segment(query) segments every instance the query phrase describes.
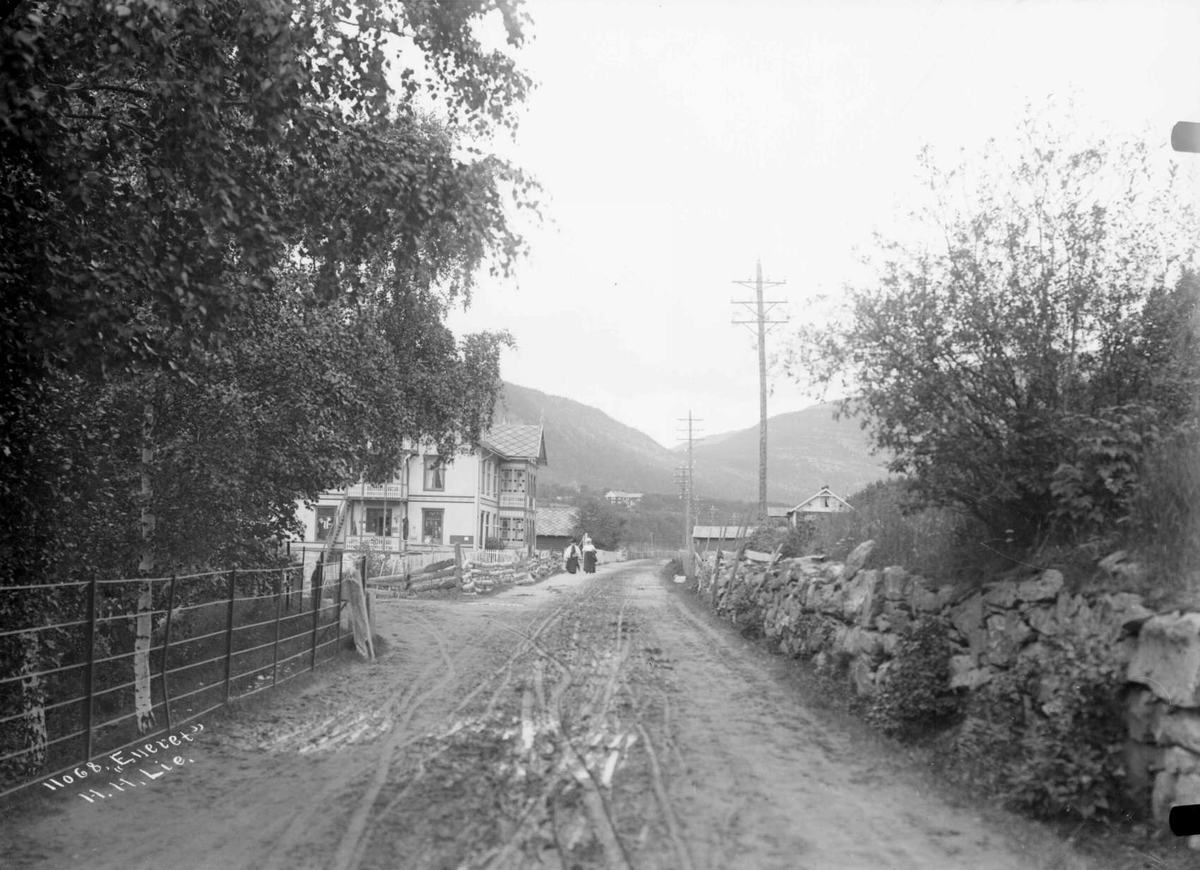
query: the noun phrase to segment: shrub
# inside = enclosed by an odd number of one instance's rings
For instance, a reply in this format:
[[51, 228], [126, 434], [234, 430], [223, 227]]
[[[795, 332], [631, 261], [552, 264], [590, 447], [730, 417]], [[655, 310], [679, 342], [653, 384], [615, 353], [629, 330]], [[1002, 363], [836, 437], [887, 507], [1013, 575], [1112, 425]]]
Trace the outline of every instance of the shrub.
[[501, 539], [494, 537], [487, 537], [484, 546], [485, 550], [501, 550], [505, 549], [505, 544]]
[[961, 739], [956, 751], [979, 768], [990, 767], [995, 771], [994, 784], [1012, 808], [1046, 818], [1069, 816], [1086, 819], [1111, 817], [1119, 811], [1122, 796], [1124, 721], [1119, 696], [1124, 673], [1112, 644], [1103, 638], [1066, 635], [1057, 639], [1040, 662], [1029, 657], [996, 677], [976, 693], [972, 715], [981, 722]]
[[898, 644], [890, 667], [882, 684], [870, 700], [867, 711], [867, 719], [887, 734], [911, 740], [952, 723], [959, 715], [961, 701], [948, 688], [950, 648], [946, 623], [933, 617], [922, 617], [911, 624]]

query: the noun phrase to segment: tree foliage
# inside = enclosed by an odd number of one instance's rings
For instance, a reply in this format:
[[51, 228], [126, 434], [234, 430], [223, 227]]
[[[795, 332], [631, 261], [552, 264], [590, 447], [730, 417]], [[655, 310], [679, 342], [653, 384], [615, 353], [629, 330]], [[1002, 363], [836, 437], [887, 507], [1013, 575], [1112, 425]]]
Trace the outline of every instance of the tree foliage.
[[1193, 398], [1200, 383], [1197, 349], [1196, 284], [1185, 268], [1193, 262], [1196, 235], [1191, 215], [1142, 142], [1070, 143], [1042, 118], [1031, 116], [1022, 126], [1014, 157], [993, 141], [975, 160], [942, 170], [927, 149], [919, 158], [929, 203], [910, 214], [911, 237], [875, 239], [874, 281], [848, 288], [847, 316], [833, 327], [808, 330], [790, 358], [793, 373], [851, 389], [843, 408], [867, 415], [875, 444], [893, 454], [890, 471], [909, 475], [925, 504], [962, 506], [982, 522], [994, 537], [1018, 545], [1110, 525], [1127, 509], [1143, 447], [1160, 429], [1177, 427], [1196, 414]]
[[[156, 510], [154, 548], [172, 565], [207, 560], [248, 555], [291, 523], [296, 501], [362, 473], [377, 481], [393, 467], [405, 437], [436, 441], [447, 453], [475, 440], [491, 415], [505, 333], [485, 333], [457, 342], [443, 322], [449, 306], [467, 302], [479, 269], [508, 270], [523, 247], [508, 221], [509, 203], [533, 207], [534, 186], [519, 170], [485, 154], [476, 144], [516, 123], [515, 107], [531, 86], [507, 53], [483, 46], [478, 27], [493, 17], [502, 25], [510, 49], [521, 45], [528, 22], [517, 0], [484, 0], [447, 4], [383, 0], [291, 4], [269, 0], [101, 2], [10, 3], [0, 26], [0, 332], [5, 369], [0, 389], [0, 487], [11, 517], [0, 545], [9, 576], [44, 576], [55, 570], [125, 570], [139, 545], [138, 511]], [[146, 412], [154, 417], [153, 505], [138, 495], [140, 425]]]
[[627, 522], [622, 512], [603, 499], [594, 497], [588, 499], [579, 506], [575, 525], [571, 536], [577, 540], [587, 533], [598, 549], [614, 550], [619, 547], [623, 539]]

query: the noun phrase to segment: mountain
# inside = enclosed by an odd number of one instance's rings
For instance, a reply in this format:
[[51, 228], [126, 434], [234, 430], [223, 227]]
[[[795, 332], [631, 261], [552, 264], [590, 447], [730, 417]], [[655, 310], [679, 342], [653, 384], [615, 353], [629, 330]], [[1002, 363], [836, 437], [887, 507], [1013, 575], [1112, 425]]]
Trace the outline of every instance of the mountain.
[[512, 423], [544, 424], [549, 465], [538, 474], [540, 482], [575, 487], [583, 485], [602, 490], [613, 489], [646, 492], [670, 493], [674, 490], [673, 471], [678, 461], [672, 453], [649, 436], [617, 421], [598, 409], [564, 397], [555, 396], [505, 382], [495, 419]]
[[[601, 490], [613, 489], [662, 494], [675, 493], [674, 470], [683, 463], [683, 448], [667, 449], [644, 433], [620, 423], [596, 408], [565, 398], [505, 382], [495, 419], [512, 423], [544, 423], [549, 466], [539, 473], [539, 481], [575, 488], [582, 485]], [[855, 420], [833, 420], [834, 405], [824, 404], [768, 418], [768, 498], [774, 502], [793, 505], [817, 492], [822, 485], [829, 485], [835, 493], [846, 496], [887, 475], [881, 458], [871, 457], [866, 436]], [[758, 494], [758, 427], [709, 436], [693, 445], [697, 496], [756, 501]]]
[[[850, 495], [872, 482], [886, 477], [885, 457], [871, 455], [868, 437], [856, 419], [835, 420], [833, 404], [821, 404], [768, 418], [768, 500], [794, 504], [814, 494], [825, 484], [842, 497]], [[759, 432], [756, 426], [697, 442], [693, 447], [697, 492], [728, 492], [732, 497], [756, 501], [758, 490]]]

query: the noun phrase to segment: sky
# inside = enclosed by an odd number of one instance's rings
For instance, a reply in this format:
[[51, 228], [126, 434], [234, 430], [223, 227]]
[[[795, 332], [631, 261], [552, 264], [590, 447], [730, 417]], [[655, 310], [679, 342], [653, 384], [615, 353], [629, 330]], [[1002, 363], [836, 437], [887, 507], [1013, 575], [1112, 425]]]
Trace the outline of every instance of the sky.
[[[755, 296], [734, 281], [753, 279], [758, 259], [765, 279], [787, 282], [766, 292], [792, 324], [827, 318], [856, 268], [856, 248], [869, 250], [872, 230], [894, 224], [916, 188], [916, 154], [926, 142], [949, 162], [977, 151], [989, 137], [1006, 138], [1031, 104], [1072, 99], [1074, 119], [1084, 133], [1148, 136], [1158, 161], [1186, 163], [1185, 195], [1200, 203], [1196, 156], [1171, 152], [1168, 137], [1175, 121], [1200, 119], [1200, 2], [1044, 2], [1040, 0], [899, 0], [883, 2], [572, 0], [527, 0], [532, 37], [515, 55], [539, 85], [526, 103], [515, 141], [497, 141], [494, 148], [533, 174], [543, 186], [543, 223], [523, 227], [531, 250], [510, 279], [481, 278], [469, 310], [454, 312], [448, 321], [457, 334], [504, 327], [518, 344], [501, 359], [504, 380], [592, 405], [669, 447], [679, 443], [690, 411], [700, 436], [756, 426], [759, 420], [757, 351], [749, 328], [731, 323], [749, 312], [731, 302]], [[773, 367], [769, 414], [802, 409], [822, 398]], [[789, 324], [772, 328], [766, 346], [773, 355], [795, 340]]]

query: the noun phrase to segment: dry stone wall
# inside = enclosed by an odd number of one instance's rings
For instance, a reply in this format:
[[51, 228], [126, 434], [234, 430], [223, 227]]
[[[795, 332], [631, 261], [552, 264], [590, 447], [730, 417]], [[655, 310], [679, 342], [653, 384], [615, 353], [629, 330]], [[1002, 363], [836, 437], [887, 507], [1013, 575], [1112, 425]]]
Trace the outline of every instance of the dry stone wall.
[[[1135, 593], [1074, 594], [1065, 588], [1063, 574], [1053, 569], [960, 592], [897, 567], [864, 569], [874, 543], [866, 541], [843, 564], [812, 557], [789, 559], [747, 551], [704, 555], [697, 568], [698, 592], [719, 615], [766, 635], [784, 654], [812, 659], [819, 669], [840, 660], [856, 693], [869, 697], [885, 682], [900, 640], [913, 621], [927, 615], [944, 621], [951, 642], [948, 689], [970, 694], [1025, 659], [1043, 659], [1057, 636], [1095, 637], [1116, 650], [1128, 681], [1113, 690], [1124, 693], [1128, 738], [1125, 747], [1125, 787], [1129, 796], [1163, 825], [1172, 804], [1200, 803], [1200, 613], [1153, 614]], [[1029, 697], [1025, 703], [1039, 706], [1041, 715], [1054, 715], [1054, 697]]]

